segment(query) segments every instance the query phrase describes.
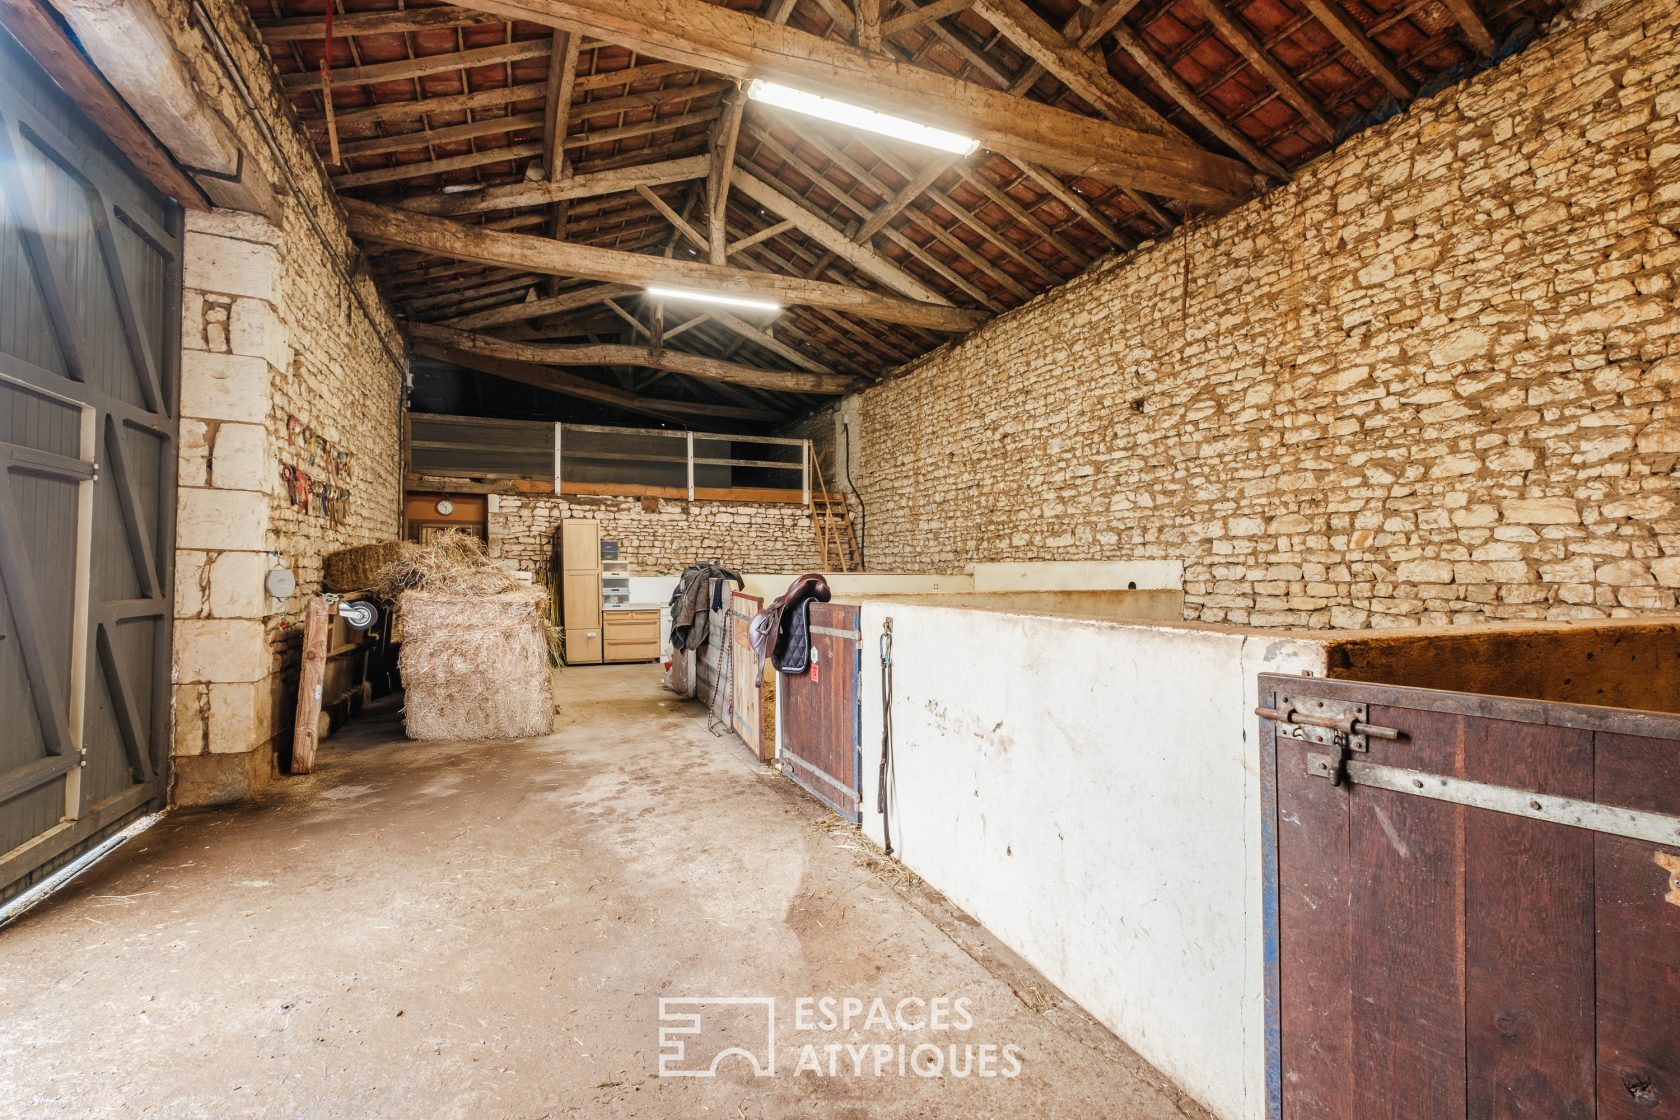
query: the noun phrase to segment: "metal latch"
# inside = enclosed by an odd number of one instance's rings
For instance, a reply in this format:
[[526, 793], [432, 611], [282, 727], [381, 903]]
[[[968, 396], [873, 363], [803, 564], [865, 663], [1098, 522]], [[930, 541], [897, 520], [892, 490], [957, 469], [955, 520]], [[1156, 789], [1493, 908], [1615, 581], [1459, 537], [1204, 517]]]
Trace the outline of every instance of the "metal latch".
[[1403, 734], [1396, 729], [1367, 723], [1368, 707], [1365, 703], [1279, 694], [1276, 708], [1256, 708], [1256, 714], [1276, 722], [1276, 736], [1333, 748], [1331, 754], [1312, 753], [1308, 755], [1307, 774], [1327, 778], [1337, 785], [1343, 783], [1349, 752], [1367, 753], [1370, 739], [1399, 740]]

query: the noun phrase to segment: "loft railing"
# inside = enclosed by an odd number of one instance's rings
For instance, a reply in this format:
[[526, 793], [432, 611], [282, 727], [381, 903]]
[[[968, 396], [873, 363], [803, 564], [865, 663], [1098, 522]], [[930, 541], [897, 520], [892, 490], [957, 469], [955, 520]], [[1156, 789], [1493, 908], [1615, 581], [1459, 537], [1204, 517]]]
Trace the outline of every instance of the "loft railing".
[[418, 478], [459, 479], [491, 484], [510, 482], [522, 488], [547, 490], [550, 484], [556, 494], [682, 498], [689, 500], [748, 500], [810, 503], [812, 490], [811, 454], [808, 439], [475, 418], [416, 413], [408, 415], [408, 472]]

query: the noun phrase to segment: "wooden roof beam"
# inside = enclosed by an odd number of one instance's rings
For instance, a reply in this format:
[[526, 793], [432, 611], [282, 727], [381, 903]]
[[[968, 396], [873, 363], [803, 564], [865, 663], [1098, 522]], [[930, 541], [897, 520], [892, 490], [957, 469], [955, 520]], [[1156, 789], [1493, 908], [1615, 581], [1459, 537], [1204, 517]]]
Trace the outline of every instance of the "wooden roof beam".
[[1295, 77], [1275, 60], [1250, 29], [1227, 10], [1221, 0], [1190, 0], [1193, 4], [1214, 27], [1226, 44], [1237, 52], [1290, 103], [1325, 140], [1333, 139], [1337, 126], [1318, 102]]
[[1209, 106], [1170, 67], [1163, 63], [1133, 30], [1122, 23], [1112, 30], [1122, 50], [1171, 98], [1215, 136], [1258, 170], [1283, 181], [1290, 177], [1288, 171], [1277, 161], [1258, 147], [1238, 128]]
[[438, 325], [408, 321], [402, 328], [413, 339], [458, 351], [543, 365], [570, 366], [606, 366], [619, 365], [656, 370], [725, 383], [777, 391], [839, 396], [855, 386], [851, 377], [801, 371], [760, 369], [692, 353], [650, 346], [605, 343], [597, 344], [542, 344], [513, 341]]
[[1351, 56], [1386, 88], [1391, 95], [1403, 103], [1415, 99], [1418, 84], [1402, 71], [1387, 51], [1373, 41], [1336, 0], [1302, 0], [1303, 4], [1334, 37], [1339, 40]]
[[503, 358], [425, 341], [415, 341], [413, 349], [416, 354], [455, 364], [470, 370], [552, 391], [564, 395], [610, 405], [682, 424], [688, 424], [686, 417], [695, 416], [753, 420], [776, 420], [783, 414], [761, 409], [666, 400], [644, 396], [593, 381], [543, 364]]
[[[494, 14], [447, 6], [389, 11], [335, 13], [333, 27], [334, 37], [394, 34], [448, 28], [454, 28], [505, 21]], [[257, 26], [262, 38], [269, 43], [322, 40], [326, 33], [326, 22], [323, 15], [257, 21]]]
[[[396, 81], [482, 66], [503, 65], [527, 59], [548, 57], [551, 44], [547, 39], [518, 41], [459, 51], [330, 70], [332, 85], [339, 87]], [[318, 70], [281, 75], [282, 88], [289, 92], [318, 89], [321, 82]]]
[[541, 142], [529, 142], [488, 149], [431, 160], [408, 163], [334, 176], [331, 180], [335, 188], [342, 190], [433, 175], [502, 162], [519, 162], [542, 156]]
[[799, 231], [870, 278], [903, 294], [923, 301], [950, 305], [944, 297], [865, 245], [857, 243], [831, 224], [829, 219], [810, 209], [801, 202], [786, 196], [774, 186], [743, 168], [737, 167], [732, 176], [736, 189], [777, 216], [793, 222]]
[[1496, 46], [1496, 42], [1474, 0], [1440, 0], [1464, 32], [1470, 43], [1480, 57], [1486, 58], [1492, 54]]
[[965, 133], [998, 153], [1212, 207], [1233, 204], [1253, 191], [1249, 170], [1237, 161], [1143, 130], [1102, 121], [950, 77], [702, 0], [475, 0], [471, 6], [517, 18], [583, 29], [633, 49], [745, 80], [756, 77], [777, 80], [854, 103]]
[[544, 298], [520, 303], [447, 320], [446, 325], [466, 330], [472, 330], [504, 325], [566, 313], [641, 291], [636, 286], [616, 284], [596, 284]]
[[343, 199], [352, 232], [364, 240], [422, 250], [437, 255], [555, 275], [634, 284], [662, 283], [779, 302], [829, 307], [843, 312], [949, 332], [964, 332], [979, 324], [984, 314], [844, 286], [693, 261], [673, 260], [483, 229], [425, 215], [383, 207], [353, 199]]
[[400, 203], [404, 209], [439, 215], [456, 215], [541, 205], [562, 200], [601, 196], [698, 178], [705, 174], [709, 165], [706, 157], [697, 156], [608, 171], [580, 173], [560, 182], [521, 182], [472, 192], [440, 193], [405, 199]]

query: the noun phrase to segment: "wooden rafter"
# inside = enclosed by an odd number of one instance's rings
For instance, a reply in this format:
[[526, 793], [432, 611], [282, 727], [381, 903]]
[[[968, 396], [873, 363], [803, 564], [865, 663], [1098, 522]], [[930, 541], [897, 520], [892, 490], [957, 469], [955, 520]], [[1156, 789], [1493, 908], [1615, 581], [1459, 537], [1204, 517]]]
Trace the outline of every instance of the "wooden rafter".
[[472, 6], [516, 18], [581, 27], [626, 46], [740, 79], [764, 77], [964, 132], [992, 150], [1056, 168], [1210, 206], [1226, 206], [1247, 196], [1253, 186], [1243, 165], [1184, 142], [1081, 115], [952, 78], [700, 0], [476, 0]]
[[368, 240], [422, 250], [437, 255], [555, 275], [622, 283], [664, 283], [733, 295], [833, 308], [859, 315], [958, 333], [974, 327], [983, 316], [974, 312], [790, 276], [773, 275], [695, 261], [667, 260], [467, 226], [444, 219], [347, 199], [343, 201], [352, 233]]
[[678, 373], [707, 380], [766, 389], [836, 396], [854, 387], [852, 378], [797, 370], [775, 370], [753, 367], [692, 353], [660, 347], [619, 344], [541, 344], [514, 341], [433, 324], [409, 321], [404, 324], [404, 331], [415, 340], [448, 347], [455, 350], [545, 365], [601, 367], [619, 365]]

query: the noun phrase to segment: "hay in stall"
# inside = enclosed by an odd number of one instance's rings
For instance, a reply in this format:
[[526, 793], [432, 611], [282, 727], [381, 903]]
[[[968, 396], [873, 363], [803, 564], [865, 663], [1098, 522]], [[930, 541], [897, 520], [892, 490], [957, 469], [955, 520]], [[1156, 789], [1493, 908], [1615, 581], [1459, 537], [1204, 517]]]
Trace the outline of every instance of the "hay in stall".
[[473, 740], [520, 738], [550, 733], [553, 713], [549, 663], [552, 634], [546, 619], [546, 595], [491, 562], [476, 537], [450, 532], [394, 562], [381, 572], [377, 587], [385, 596], [398, 598], [403, 634], [399, 663], [405, 689], [405, 732], [415, 740]]

